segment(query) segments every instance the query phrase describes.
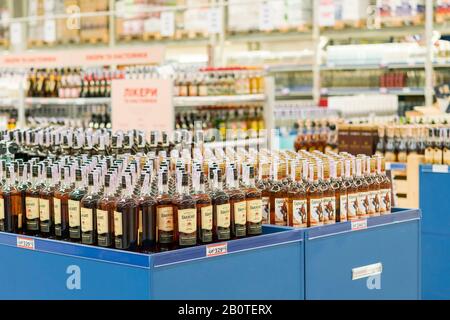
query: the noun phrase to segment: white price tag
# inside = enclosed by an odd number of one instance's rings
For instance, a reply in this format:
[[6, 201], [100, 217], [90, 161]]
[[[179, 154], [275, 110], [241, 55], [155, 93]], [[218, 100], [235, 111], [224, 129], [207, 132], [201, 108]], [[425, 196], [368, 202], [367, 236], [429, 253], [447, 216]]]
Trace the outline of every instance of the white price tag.
[[432, 172], [435, 173], [448, 173], [448, 166], [446, 165], [433, 165], [432, 168]]
[[161, 12], [160, 19], [161, 27], [160, 31], [162, 36], [169, 37], [174, 35], [175, 31], [175, 21], [174, 12], [171, 11]]
[[260, 5], [259, 18], [259, 29], [262, 31], [266, 31], [271, 30], [275, 27], [273, 25], [272, 12], [269, 3], [261, 3]]
[[18, 45], [22, 43], [22, 24], [19, 22], [15, 22], [11, 24], [10, 29], [10, 41], [12, 45]]
[[405, 87], [404, 89], [403, 87], [403, 92], [406, 93], [410, 93], [411, 92], [411, 88]]
[[208, 30], [210, 34], [216, 34], [221, 32], [222, 28], [222, 10], [219, 8], [210, 8], [208, 12]]
[[31, 250], [35, 250], [35, 243], [34, 239], [29, 238], [17, 237], [17, 247], [22, 248], [23, 248]]
[[44, 25], [44, 41], [47, 42], [55, 42], [56, 40], [56, 21], [54, 20], [45, 20]]
[[388, 92], [388, 89], [386, 88], [380, 88], [380, 93], [385, 94], [389, 93]]
[[329, 27], [330, 26], [334, 26], [335, 24], [335, 5], [333, 0], [320, 0], [319, 7], [319, 16], [318, 18], [319, 22], [319, 26]]
[[209, 257], [217, 256], [227, 254], [227, 243], [223, 243], [219, 244], [209, 245], [206, 247], [206, 256]]
[[355, 230], [360, 230], [367, 229], [367, 221], [366, 219], [362, 219], [360, 220], [356, 220], [351, 222], [351, 226], [352, 230], [357, 231]]

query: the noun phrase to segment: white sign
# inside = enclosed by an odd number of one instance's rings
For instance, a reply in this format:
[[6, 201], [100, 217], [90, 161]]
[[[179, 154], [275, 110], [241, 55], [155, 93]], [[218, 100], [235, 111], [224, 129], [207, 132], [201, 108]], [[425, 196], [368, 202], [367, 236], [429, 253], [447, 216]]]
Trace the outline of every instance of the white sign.
[[432, 168], [432, 172], [435, 173], [448, 173], [448, 166], [446, 165], [433, 165]]
[[175, 32], [175, 20], [174, 13], [171, 11], [166, 11], [161, 13], [160, 18], [161, 27], [160, 31], [162, 36], [167, 37], [173, 36]]
[[259, 18], [259, 29], [262, 31], [266, 31], [271, 30], [275, 27], [273, 25], [272, 12], [269, 3], [261, 3], [260, 5]]
[[18, 45], [22, 43], [22, 24], [18, 22], [15, 22], [11, 24], [10, 29], [10, 41], [12, 45]]
[[208, 12], [208, 32], [211, 34], [216, 34], [221, 32], [222, 28], [222, 21], [223, 19], [222, 14], [222, 10], [219, 8], [210, 8]]
[[358, 230], [367, 229], [367, 221], [366, 219], [362, 219], [360, 220], [356, 220], [351, 222], [351, 226], [352, 230]]
[[29, 238], [17, 237], [17, 247], [31, 250], [35, 250], [35, 243], [34, 239]]
[[352, 270], [352, 280], [356, 280], [381, 274], [382, 272], [382, 263], [377, 263], [373, 264], [360, 267], [354, 268]]
[[217, 256], [227, 254], [227, 243], [223, 243], [219, 244], [209, 245], [206, 247], [206, 256], [209, 257]]
[[44, 25], [44, 41], [47, 42], [55, 42], [56, 40], [56, 21], [54, 20], [45, 20]]
[[318, 18], [319, 22], [319, 26], [329, 27], [335, 25], [335, 5], [333, 0], [320, 0], [319, 7]]

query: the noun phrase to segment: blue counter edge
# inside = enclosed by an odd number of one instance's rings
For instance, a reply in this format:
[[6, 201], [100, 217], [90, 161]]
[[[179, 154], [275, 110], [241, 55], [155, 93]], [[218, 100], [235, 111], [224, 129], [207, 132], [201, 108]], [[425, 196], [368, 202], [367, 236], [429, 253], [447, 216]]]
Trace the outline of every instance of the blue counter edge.
[[[403, 222], [404, 221], [417, 220], [421, 218], [421, 211], [418, 209], [410, 209], [394, 208], [391, 214], [375, 217], [371, 217], [367, 218], [367, 229], [371, 228], [388, 224]], [[318, 227], [310, 228], [305, 230], [306, 239], [310, 240], [321, 237], [330, 236], [340, 233], [351, 232], [359, 232], [366, 229], [356, 230], [352, 230], [352, 222], [347, 222], [339, 223]]]

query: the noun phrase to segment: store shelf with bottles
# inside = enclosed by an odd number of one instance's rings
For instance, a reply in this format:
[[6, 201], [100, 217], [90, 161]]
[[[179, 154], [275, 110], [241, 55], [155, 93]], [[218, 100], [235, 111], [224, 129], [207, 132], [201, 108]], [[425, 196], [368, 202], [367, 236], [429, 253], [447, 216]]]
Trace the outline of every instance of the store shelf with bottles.
[[267, 100], [264, 94], [249, 94], [247, 95], [238, 95], [216, 96], [198, 96], [182, 97], [178, 96], [173, 98], [175, 108], [176, 107], [190, 107], [214, 105], [234, 104], [257, 103], [263, 103]]
[[422, 88], [410, 88], [407, 87], [403, 88], [321, 88], [321, 95], [332, 96], [342, 96], [364, 94], [392, 94], [402, 96], [422, 96], [425, 94], [425, 90]]
[[93, 98], [47, 98], [29, 97], [25, 99], [25, 103], [31, 105], [67, 105], [69, 106], [74, 105], [78, 105], [82, 106], [86, 105], [103, 104], [107, 104], [111, 103], [111, 97]]

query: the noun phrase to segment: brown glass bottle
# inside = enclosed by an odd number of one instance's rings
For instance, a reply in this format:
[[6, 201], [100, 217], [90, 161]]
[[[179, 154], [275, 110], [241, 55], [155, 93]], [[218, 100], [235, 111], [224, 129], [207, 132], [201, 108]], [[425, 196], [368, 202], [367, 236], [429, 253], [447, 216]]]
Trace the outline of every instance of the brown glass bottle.
[[213, 209], [211, 199], [205, 190], [205, 176], [203, 172], [197, 172], [196, 180], [194, 183], [194, 197], [196, 201], [197, 215], [197, 224], [198, 232], [197, 230], [198, 239], [199, 243], [205, 244], [213, 242]]
[[62, 182], [59, 188], [55, 190], [54, 195], [53, 204], [54, 208], [53, 212], [54, 212], [55, 235], [56, 239], [65, 240], [69, 238], [69, 214], [68, 207], [69, 193], [72, 191], [71, 186], [69, 173], [70, 168], [67, 166], [60, 170], [60, 177]]
[[331, 184], [331, 176], [336, 177], [336, 165], [334, 160], [329, 160], [323, 167], [323, 174], [320, 174], [319, 179], [321, 190], [323, 194], [322, 203], [323, 206], [324, 224], [334, 224], [336, 221], [336, 212], [335, 191], [337, 187], [335, 183]]
[[288, 190], [288, 225], [295, 228], [303, 228], [307, 227], [307, 198], [305, 185], [298, 180], [296, 175], [297, 167], [301, 163], [294, 163], [292, 166], [292, 170], [291, 174], [292, 182], [290, 187]]
[[174, 210], [171, 196], [169, 195], [168, 188], [168, 175], [166, 171], [160, 171], [158, 179], [158, 195], [156, 199], [157, 203], [156, 212], [156, 229], [157, 249], [160, 251], [166, 251], [170, 250], [174, 248]]
[[223, 191], [222, 178], [222, 174], [220, 169], [216, 169], [214, 172], [213, 187], [212, 197], [213, 211], [213, 237], [214, 241], [223, 241], [231, 239], [231, 210], [229, 197], [227, 193]]
[[365, 167], [364, 156], [356, 158], [356, 182], [358, 185], [358, 196], [357, 194], [358, 202], [358, 218], [366, 218], [368, 215], [368, 207], [369, 203], [368, 198], [369, 187], [363, 175], [363, 172]]
[[175, 212], [175, 221], [174, 225], [175, 233], [175, 239], [177, 246], [181, 248], [195, 246], [197, 243], [197, 213], [195, 199], [190, 193], [189, 188], [189, 177], [187, 173], [181, 173], [181, 190], [178, 191], [177, 195], [173, 200]]
[[116, 206], [116, 210], [114, 214], [114, 244], [116, 249], [129, 250], [137, 250], [138, 230], [138, 204], [136, 199], [133, 194], [133, 188], [131, 182], [131, 177], [128, 173], [127, 175], [122, 176], [122, 188], [123, 190], [122, 195], [118, 200]]
[[255, 171], [253, 166], [249, 166], [248, 171], [248, 178], [246, 183], [245, 193], [247, 209], [247, 235], [252, 236], [259, 235], [263, 233], [262, 226], [262, 193], [255, 185]]
[[28, 174], [26, 174], [32, 170], [27, 169], [32, 167], [29, 163], [26, 166], [22, 164], [19, 167], [19, 181], [17, 185], [17, 189], [20, 194], [20, 199], [21, 203], [20, 207], [20, 211], [18, 215], [18, 233], [23, 234], [25, 233], [26, 225], [26, 192], [30, 185], [28, 178]]
[[348, 181], [349, 181], [349, 184], [347, 189], [348, 207], [347, 216], [349, 221], [358, 219], [358, 211], [359, 205], [358, 201], [359, 183], [358, 185], [359, 180], [356, 179], [356, 161], [354, 158], [350, 160], [351, 168], [351, 176]]
[[319, 169], [317, 165], [311, 164], [309, 166], [309, 182], [307, 192], [307, 202], [308, 206], [307, 215], [307, 223], [308, 227], [312, 227], [319, 226], [323, 225], [323, 206], [322, 202], [323, 194], [319, 182]]
[[380, 211], [381, 215], [391, 214], [392, 198], [392, 184], [390, 180], [387, 176], [385, 170], [385, 162], [384, 158], [380, 158], [381, 165], [380, 166], [380, 195], [379, 193], [380, 201]]
[[369, 200], [373, 209], [373, 216], [379, 216], [380, 214], [380, 201], [379, 197], [380, 189], [380, 182], [377, 176], [377, 157], [372, 157], [370, 160], [371, 180], [372, 182], [370, 187], [370, 191]]
[[31, 185], [28, 189], [26, 195], [26, 234], [30, 235], [35, 236], [39, 234], [39, 202], [40, 192], [38, 176], [39, 168], [37, 165], [32, 165], [32, 181]]
[[80, 202], [80, 219], [81, 237], [81, 241], [83, 244], [94, 245], [97, 243], [97, 203], [100, 198], [98, 182], [98, 173], [88, 173], [88, 190]]
[[14, 171], [13, 167], [6, 167], [6, 180], [0, 191], [0, 231], [14, 233], [18, 233], [19, 218], [18, 214], [21, 208], [20, 193], [16, 188], [13, 182], [14, 178]]
[[265, 168], [270, 167], [269, 163], [261, 163], [260, 165], [258, 174], [259, 176], [257, 187], [261, 191], [262, 209], [262, 224], [271, 224], [270, 215], [270, 185], [269, 174], [265, 172], [271, 170]]
[[40, 235], [43, 237], [54, 237], [54, 206], [53, 202], [54, 194], [54, 185], [55, 181], [53, 179], [52, 167], [48, 166], [46, 168], [46, 180], [44, 187], [40, 191], [39, 208], [40, 230]]
[[282, 226], [287, 226], [288, 221], [288, 211], [287, 196], [286, 191], [282, 183], [278, 179], [278, 166], [276, 162], [272, 173], [273, 177], [271, 185], [270, 194], [270, 219], [272, 224]]
[[75, 188], [69, 195], [68, 205], [69, 219], [69, 237], [71, 241], [76, 242], [81, 242], [81, 206], [80, 202], [82, 198], [83, 198], [87, 191], [85, 186], [83, 174], [82, 169], [76, 169], [75, 174], [76, 183]]
[[[347, 189], [350, 184], [350, 160], [339, 160], [337, 168], [338, 180], [337, 180], [339, 188], [335, 191], [336, 207], [337, 207], [336, 212], [336, 222], [346, 222], [348, 218], [347, 219], [348, 209], [348, 204]], [[337, 205], [339, 202], [339, 206]]]
[[105, 247], [113, 247], [114, 231], [114, 219], [116, 208], [117, 198], [115, 195], [114, 185], [115, 186], [114, 176], [108, 173], [105, 177], [105, 195], [98, 200], [96, 215], [97, 213], [97, 242], [98, 246]]
[[140, 242], [140, 247], [143, 252], [150, 252], [155, 251], [156, 243], [156, 200], [151, 194], [150, 188], [151, 184], [150, 173], [146, 173], [143, 181], [142, 190], [138, 200], [139, 208], [139, 228], [142, 232]]
[[232, 167], [228, 167], [226, 174], [226, 185], [227, 183], [226, 193], [228, 194], [230, 202], [231, 234], [232, 238], [240, 238], [246, 236], [246, 219], [247, 219], [245, 194], [237, 187], [237, 169]]

